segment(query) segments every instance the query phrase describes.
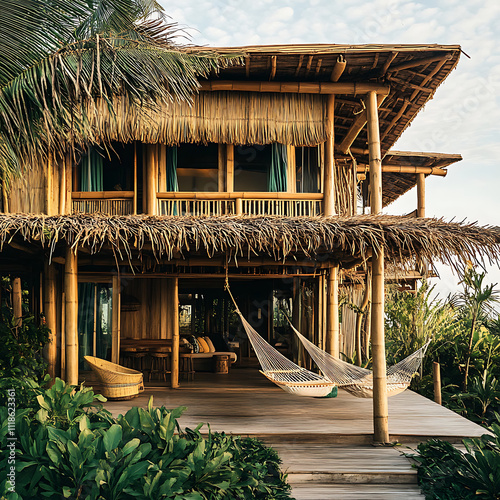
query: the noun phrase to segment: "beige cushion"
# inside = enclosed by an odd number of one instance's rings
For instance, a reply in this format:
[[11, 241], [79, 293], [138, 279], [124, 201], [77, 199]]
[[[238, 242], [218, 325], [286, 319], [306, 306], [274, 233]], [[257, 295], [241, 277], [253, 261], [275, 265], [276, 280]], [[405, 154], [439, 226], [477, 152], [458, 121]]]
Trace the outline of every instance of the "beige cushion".
[[216, 352], [216, 350], [211, 339], [207, 336], [203, 337], [203, 338], [206, 342], [209, 348], [209, 352]]

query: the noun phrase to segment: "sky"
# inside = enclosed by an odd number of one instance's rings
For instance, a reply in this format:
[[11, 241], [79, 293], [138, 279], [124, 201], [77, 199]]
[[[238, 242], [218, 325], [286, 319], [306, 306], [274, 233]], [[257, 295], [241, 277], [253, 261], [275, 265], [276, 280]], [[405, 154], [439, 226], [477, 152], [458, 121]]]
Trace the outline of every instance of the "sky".
[[[464, 160], [449, 167], [449, 173], [445, 178], [429, 176], [426, 182], [426, 216], [448, 220], [476, 222], [482, 225], [500, 225], [500, 170], [497, 165], [500, 154], [500, 2], [496, 0], [439, 0], [431, 1], [387, 0], [353, 0], [340, 2], [336, 0], [254, 0], [250, 3], [233, 0], [159, 0], [168, 15], [186, 29], [195, 45], [232, 46], [268, 44], [328, 43], [349, 44], [379, 43], [396, 44], [427, 44], [431, 43], [461, 45], [463, 53], [457, 68], [453, 71], [395, 145], [393, 149], [462, 154]], [[441, 297], [457, 290], [458, 278], [445, 266], [437, 266], [441, 278], [434, 280]], [[416, 190], [414, 189], [387, 208], [384, 212], [399, 215], [416, 210]], [[487, 265], [488, 282], [500, 283], [500, 271], [497, 265]]]

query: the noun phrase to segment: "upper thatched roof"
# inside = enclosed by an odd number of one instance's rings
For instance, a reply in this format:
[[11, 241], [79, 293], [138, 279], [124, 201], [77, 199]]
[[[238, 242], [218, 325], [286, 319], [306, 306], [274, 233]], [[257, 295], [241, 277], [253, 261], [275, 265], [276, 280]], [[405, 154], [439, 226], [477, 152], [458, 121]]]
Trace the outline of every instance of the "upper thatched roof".
[[[436, 90], [457, 64], [460, 54], [460, 47], [456, 45], [282, 45], [273, 46], [214, 48], [195, 48], [230, 55], [243, 55], [244, 65], [234, 64], [210, 76], [211, 80], [295, 82], [329, 82], [338, 60], [345, 61], [346, 66], [338, 81], [342, 83], [380, 83], [390, 86], [390, 93], [380, 108], [381, 145], [383, 155], [389, 150], [419, 111], [433, 96]], [[192, 107], [189, 103], [159, 104], [154, 110], [130, 109], [125, 102], [117, 106], [117, 117], [112, 116], [108, 111], [106, 102], [98, 105], [93, 119], [96, 139], [105, 138], [126, 142], [137, 140], [170, 144], [182, 142], [208, 142], [246, 144], [261, 144], [275, 142], [298, 145], [315, 145], [325, 140], [324, 119], [326, 95], [274, 94], [226, 91], [212, 92], [203, 90], [194, 100]], [[337, 94], [335, 104], [335, 142], [339, 145], [363, 110], [362, 95], [349, 95]], [[366, 130], [362, 130], [352, 147], [364, 151], [367, 146]]]
[[198, 254], [211, 256], [228, 254], [240, 258], [267, 255], [278, 261], [287, 258], [290, 263], [296, 258], [321, 256], [320, 261], [331, 260], [343, 262], [350, 262], [369, 256], [369, 252], [384, 248], [388, 259], [395, 262], [404, 262], [417, 255], [424, 259], [441, 261], [454, 265], [459, 261], [497, 260], [500, 255], [500, 235], [495, 228], [481, 227], [476, 224], [450, 223], [434, 219], [423, 219], [394, 216], [369, 216], [317, 218], [257, 217], [226, 216], [218, 217], [187, 217], [75, 215], [49, 217], [23, 214], [0, 214], [0, 249], [4, 250], [13, 239], [17, 244], [26, 244], [33, 248], [43, 248], [51, 253], [62, 243], [94, 253], [111, 250], [120, 261], [144, 255], [154, 255], [157, 259], [170, 260], [179, 255]]

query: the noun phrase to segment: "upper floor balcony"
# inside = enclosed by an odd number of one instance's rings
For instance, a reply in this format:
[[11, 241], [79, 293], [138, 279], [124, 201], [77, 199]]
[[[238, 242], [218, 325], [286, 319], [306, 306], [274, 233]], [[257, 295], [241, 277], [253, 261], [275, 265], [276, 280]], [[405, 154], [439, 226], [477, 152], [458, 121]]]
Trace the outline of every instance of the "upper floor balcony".
[[112, 151], [91, 150], [73, 169], [72, 212], [77, 213], [103, 213], [111, 215], [127, 215], [132, 214], [209, 216], [216, 215], [278, 215], [294, 217], [323, 215], [323, 208], [321, 152], [319, 147], [293, 147], [276, 144], [261, 146], [203, 145], [183, 144], [171, 148], [163, 145], [117, 144]]

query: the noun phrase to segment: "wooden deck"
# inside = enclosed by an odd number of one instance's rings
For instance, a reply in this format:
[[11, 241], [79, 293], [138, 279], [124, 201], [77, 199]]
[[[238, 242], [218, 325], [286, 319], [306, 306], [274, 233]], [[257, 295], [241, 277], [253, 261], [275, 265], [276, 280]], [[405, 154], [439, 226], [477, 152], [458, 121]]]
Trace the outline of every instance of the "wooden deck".
[[106, 403], [105, 407], [115, 415], [126, 412], [131, 406], [146, 406], [151, 395], [154, 399], [154, 404], [168, 407], [187, 406], [187, 410], [179, 422], [182, 427], [195, 427], [199, 422], [210, 423], [211, 430], [260, 438], [279, 451], [296, 500], [351, 499], [423, 499], [416, 482], [416, 473], [402, 453], [409, 451], [408, 447], [432, 437], [438, 437], [457, 443], [463, 438], [480, 436], [485, 431], [481, 427], [411, 391], [389, 398], [389, 423], [391, 440], [401, 442], [401, 447], [377, 447], [372, 445], [372, 400], [356, 398], [341, 390], [338, 397], [333, 399], [302, 398], [287, 394], [263, 377], [256, 369], [236, 368], [227, 375], [197, 372], [195, 381], [182, 383], [181, 388], [176, 390], [156, 385], [148, 386], [145, 392], [132, 401]]

